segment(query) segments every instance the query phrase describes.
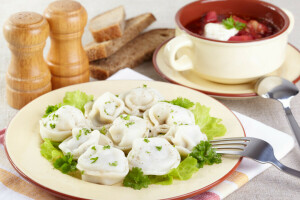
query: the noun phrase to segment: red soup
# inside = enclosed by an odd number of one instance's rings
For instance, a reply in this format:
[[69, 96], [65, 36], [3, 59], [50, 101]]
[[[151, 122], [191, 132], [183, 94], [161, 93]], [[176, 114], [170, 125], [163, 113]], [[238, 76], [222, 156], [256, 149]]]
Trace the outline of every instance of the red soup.
[[[245, 17], [227, 14], [218, 14], [214, 11], [210, 11], [205, 14], [199, 18], [188, 23], [185, 27], [192, 32], [200, 35], [206, 38], [205, 30], [205, 26], [210, 23], [220, 24], [224, 26], [225, 29], [237, 29], [233, 34], [235, 35], [230, 36], [227, 41], [250, 41], [262, 38], [267, 37], [274, 34], [280, 29], [270, 22], [263, 19], [257, 19], [250, 17]], [[217, 28], [215, 31], [219, 31]], [[216, 38], [211, 38], [214, 39]]]

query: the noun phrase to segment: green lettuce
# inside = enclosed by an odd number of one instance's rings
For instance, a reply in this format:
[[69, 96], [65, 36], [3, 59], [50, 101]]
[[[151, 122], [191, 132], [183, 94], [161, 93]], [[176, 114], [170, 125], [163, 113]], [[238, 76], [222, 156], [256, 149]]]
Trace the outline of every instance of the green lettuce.
[[62, 151], [57, 148], [56, 143], [52, 143], [49, 139], [45, 138], [44, 141], [45, 142], [41, 144], [41, 149], [40, 151], [41, 155], [51, 162], [56, 162], [54, 161], [61, 157], [63, 156], [63, 155]]
[[221, 154], [217, 154], [215, 150], [209, 142], [210, 141], [201, 141], [200, 143], [193, 148], [191, 153], [189, 155], [197, 160], [197, 166], [198, 168], [202, 168], [205, 164], [210, 165], [214, 164], [218, 164], [222, 162], [221, 158]]
[[212, 140], [215, 136], [216, 137], [224, 136], [226, 132], [227, 131], [225, 126], [222, 123], [221, 125], [222, 119], [211, 117], [209, 113], [210, 112], [210, 108], [200, 104], [201, 103], [196, 103], [195, 107], [191, 110], [193, 113], [195, 117], [195, 123], [200, 127], [201, 131], [207, 135], [208, 140]]
[[41, 148], [40, 152], [43, 157], [44, 157], [53, 164], [54, 168], [55, 168], [66, 174], [69, 173], [77, 171], [76, 164], [77, 166], [77, 162], [74, 159], [73, 161], [73, 156], [69, 153], [65, 155], [63, 153], [58, 147], [58, 145], [61, 143], [51, 141], [47, 138], [45, 138], [43, 143], [41, 144]]
[[198, 171], [197, 162], [198, 161], [194, 158], [190, 156], [188, 156], [181, 162], [177, 168], [173, 168], [169, 173], [169, 175], [173, 176], [174, 179], [183, 180], [187, 180], [191, 178], [194, 173]]
[[193, 107], [194, 105], [195, 104], [188, 99], [180, 97], [176, 98], [178, 99], [174, 99], [171, 101], [165, 101], [165, 102], [175, 105], [182, 107], [187, 109]]
[[198, 161], [194, 158], [189, 156], [186, 158], [181, 162], [177, 168], [175, 168], [171, 169], [169, 173], [165, 175], [157, 176], [149, 176], [151, 184], [170, 185], [173, 183], [173, 179], [182, 180], [187, 180], [191, 178], [194, 173], [198, 171], [197, 162]]
[[45, 113], [43, 116], [43, 118], [47, 117], [49, 115], [53, 112], [54, 112], [64, 105], [68, 105], [73, 106], [79, 109], [84, 113], [84, 106], [88, 101], [92, 101], [94, 97], [92, 96], [94, 95], [88, 95], [85, 93], [78, 90], [77, 91], [67, 92], [66, 93], [63, 99], [63, 102], [55, 105], [49, 105], [46, 109]]
[[70, 92], [66, 92], [65, 97], [63, 99], [63, 105], [68, 105], [73, 106], [79, 109], [83, 112], [84, 112], [84, 106], [88, 101], [92, 101], [94, 97], [92, 96], [94, 95], [88, 95], [85, 93], [78, 90], [76, 91]]

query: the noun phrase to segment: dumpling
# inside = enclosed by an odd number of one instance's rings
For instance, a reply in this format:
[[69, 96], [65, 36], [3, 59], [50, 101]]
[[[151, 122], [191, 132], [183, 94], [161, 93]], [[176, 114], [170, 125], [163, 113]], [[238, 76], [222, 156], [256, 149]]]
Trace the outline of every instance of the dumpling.
[[88, 117], [92, 122], [94, 126], [98, 127], [104, 124], [111, 123], [124, 111], [124, 102], [113, 94], [109, 92], [107, 92], [96, 99], [91, 108], [91, 103], [89, 102], [87, 103], [89, 104], [84, 107], [89, 111], [90, 109], [90, 112], [85, 114], [88, 116]]
[[194, 125], [195, 121], [193, 113], [189, 110], [169, 103], [163, 102], [159, 102], [153, 106], [148, 110], [144, 113], [143, 118], [147, 120], [150, 131], [151, 131], [150, 136], [154, 137], [158, 135], [159, 134], [164, 134], [168, 132], [171, 126], [186, 124]]
[[195, 120], [194, 115], [191, 111], [185, 108], [175, 105], [169, 104], [170, 106], [170, 113], [166, 122], [169, 125], [193, 125], [195, 124]]
[[94, 183], [97, 183], [107, 185], [111, 185], [122, 181], [129, 171], [128, 161], [123, 151], [108, 145], [106, 146], [99, 145], [95, 145], [88, 148], [86, 152], [81, 155], [78, 160], [77, 168], [81, 171], [82, 175], [82, 180]]
[[129, 164], [129, 168], [137, 167], [141, 168], [145, 175], [163, 175], [168, 173], [172, 168], [176, 168], [179, 164], [181, 159], [180, 155], [176, 148], [171, 145], [166, 139], [162, 138], [142, 138], [140, 139], [136, 139], [133, 143], [132, 149], [127, 156]]
[[98, 145], [99, 144], [104, 146], [107, 145], [113, 146], [113, 144], [111, 140], [106, 136], [102, 134], [97, 130], [93, 130], [86, 128], [74, 128], [72, 131], [72, 136], [63, 141], [59, 146], [59, 147], [63, 152], [65, 154], [70, 153], [72, 154], [74, 159], [78, 159], [80, 155], [84, 153], [90, 146]]
[[164, 99], [160, 93], [156, 90], [152, 88], [149, 88], [144, 85], [144, 87], [138, 88], [133, 89], [126, 93], [120, 95], [120, 97], [124, 100], [126, 108], [125, 111], [129, 114], [137, 116], [142, 116], [144, 111], [148, 109], [153, 105], [158, 102], [164, 100]]
[[60, 142], [67, 138], [67, 137], [71, 136], [72, 132], [72, 129], [76, 127], [83, 127], [87, 126], [88, 123], [83, 114], [80, 110], [72, 106], [66, 105], [61, 107], [56, 111], [52, 113], [45, 118], [42, 118], [39, 123], [40, 123], [40, 132], [42, 139], [47, 138], [51, 140], [51, 141]]
[[127, 150], [131, 149], [132, 145], [132, 143], [135, 139], [140, 138], [148, 137], [148, 133], [149, 131], [147, 125], [147, 121], [141, 118], [135, 116], [125, 115], [123, 114], [118, 117], [113, 123], [109, 130], [109, 135], [116, 147], [123, 150]]
[[175, 126], [170, 128], [169, 132], [165, 135], [163, 136], [167, 139], [173, 144], [174, 144], [177, 149], [182, 156], [186, 156], [190, 153], [194, 146], [195, 146], [201, 142], [199, 141], [207, 140], [207, 136], [201, 132], [200, 127], [197, 125], [182, 125], [178, 126]]

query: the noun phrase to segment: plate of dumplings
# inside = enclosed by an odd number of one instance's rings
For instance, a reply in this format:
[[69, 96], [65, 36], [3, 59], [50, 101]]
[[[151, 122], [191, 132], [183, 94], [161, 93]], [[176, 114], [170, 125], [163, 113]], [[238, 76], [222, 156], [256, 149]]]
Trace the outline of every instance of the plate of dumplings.
[[[242, 137], [246, 135], [239, 120], [228, 108], [213, 98], [191, 89], [173, 84], [155, 81], [115, 80], [84, 83], [55, 90], [36, 99], [20, 110], [10, 123], [6, 133], [4, 146], [9, 160], [18, 173], [30, 182], [57, 196], [64, 198], [90, 199], [184, 199], [205, 192], [226, 179], [240, 164], [242, 158], [222, 157], [222, 163], [211, 165], [206, 165], [198, 170], [187, 180], [173, 180], [171, 184], [150, 184], [141, 188], [135, 188], [125, 187], [128, 180], [140, 181], [138, 175], [131, 173], [138, 168], [143, 176], [152, 178], [158, 176], [166, 178], [169, 172], [181, 166], [182, 161], [190, 155], [197, 144], [208, 140], [209, 136], [202, 131], [197, 124], [197, 118], [191, 108], [187, 108], [171, 103], [173, 99], [180, 98], [192, 102], [196, 102], [210, 109], [209, 113], [214, 119], [218, 119], [226, 129], [225, 137]], [[70, 103], [70, 98], [84, 92], [84, 97], [78, 96], [75, 104]], [[188, 107], [195, 106], [194, 103]]]

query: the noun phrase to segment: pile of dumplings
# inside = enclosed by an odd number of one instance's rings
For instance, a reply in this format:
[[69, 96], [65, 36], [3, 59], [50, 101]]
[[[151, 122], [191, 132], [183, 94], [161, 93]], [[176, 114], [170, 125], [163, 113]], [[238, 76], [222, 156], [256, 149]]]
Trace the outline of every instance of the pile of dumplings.
[[203, 140], [207, 140], [206, 134], [201, 133], [199, 126], [195, 125], [195, 120], [194, 115], [190, 110], [165, 102], [163, 96], [156, 90], [145, 86], [133, 89], [118, 96], [108, 92], [104, 93], [95, 100], [85, 104], [85, 113], [74, 107], [67, 105], [61, 107], [57, 110], [46, 117], [40, 120], [40, 132], [42, 139], [46, 138], [56, 142], [61, 142], [59, 147], [64, 154], [71, 153], [78, 163], [77, 167], [82, 173], [82, 180], [100, 184], [111, 185], [122, 181], [132, 167], [140, 167], [145, 175], [163, 175], [168, 173], [172, 168], [176, 168], [179, 164], [181, 160], [181, 156], [186, 156], [191, 152], [192, 148]]

